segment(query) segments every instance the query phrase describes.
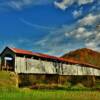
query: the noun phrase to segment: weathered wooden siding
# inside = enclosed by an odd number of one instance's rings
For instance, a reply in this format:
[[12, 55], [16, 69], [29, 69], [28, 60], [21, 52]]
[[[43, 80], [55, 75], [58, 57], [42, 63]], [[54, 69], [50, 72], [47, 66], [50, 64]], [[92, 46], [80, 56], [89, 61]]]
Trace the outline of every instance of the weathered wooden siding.
[[50, 61], [38, 60], [31, 58], [30, 59], [28, 58], [16, 57], [15, 59], [15, 63], [16, 67], [15, 67], [16, 69], [14, 70], [18, 73], [32, 73], [37, 74], [35, 73], [40, 74], [52, 74], [67, 75], [91, 75], [100, 76], [100, 70], [93, 68], [83, 66], [79, 65], [75, 64], [77, 65], [65, 64], [66, 63], [61, 64], [63, 63], [54, 62]]
[[16, 70], [14, 70], [18, 73], [44, 73], [44, 74], [46, 73], [51, 74], [49, 73], [53, 74], [56, 73], [55, 67], [53, 63], [54, 62], [50, 62], [38, 60], [26, 58], [16, 57], [15, 61], [16, 63]]

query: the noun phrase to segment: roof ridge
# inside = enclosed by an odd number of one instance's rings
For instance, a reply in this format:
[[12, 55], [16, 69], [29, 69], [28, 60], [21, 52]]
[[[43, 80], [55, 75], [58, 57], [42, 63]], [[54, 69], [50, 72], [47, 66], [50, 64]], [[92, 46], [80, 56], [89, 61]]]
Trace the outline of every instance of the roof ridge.
[[27, 50], [25, 50], [17, 48], [11, 48], [7, 47], [10, 49], [14, 52], [16, 53], [30, 55], [34, 55], [35, 56], [47, 58], [60, 61], [68, 62], [74, 64], [76, 64], [83, 65], [91, 67], [98, 68], [100, 69], [100, 68], [91, 64], [83, 62], [77, 60], [65, 59], [61, 57], [58, 57], [46, 54], [39, 53]]
[[16, 50], [21, 50], [31, 52], [33, 51], [23, 49], [17, 48], [13, 47], [15, 48], [9, 48], [12, 49], [14, 52], [16, 48]]

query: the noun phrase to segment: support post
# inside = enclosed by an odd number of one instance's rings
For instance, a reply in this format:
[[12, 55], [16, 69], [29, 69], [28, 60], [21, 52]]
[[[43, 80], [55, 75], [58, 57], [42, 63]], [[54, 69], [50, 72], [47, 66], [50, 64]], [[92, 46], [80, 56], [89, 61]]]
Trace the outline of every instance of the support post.
[[15, 56], [15, 60], [14, 58], [15, 63], [14, 61], [14, 67], [13, 65], [14, 69], [13, 67], [15, 73], [17, 69], [17, 66], [16, 57], [16, 53]]
[[5, 61], [4, 66], [7, 72], [7, 68], [6, 59], [4, 59], [4, 63]]
[[92, 83], [94, 87], [95, 85], [96, 80], [95, 82], [95, 76], [93, 74]]

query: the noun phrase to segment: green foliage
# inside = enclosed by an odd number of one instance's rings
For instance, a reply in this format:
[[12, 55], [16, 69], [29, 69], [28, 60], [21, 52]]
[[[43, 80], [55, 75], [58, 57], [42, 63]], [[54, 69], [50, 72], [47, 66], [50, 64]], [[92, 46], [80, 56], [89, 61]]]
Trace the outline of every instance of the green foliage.
[[31, 90], [26, 88], [20, 89], [14, 88], [8, 89], [6, 88], [1, 90], [0, 88], [0, 100], [23, 100], [21, 99], [28, 100], [98, 100], [100, 97], [100, 92], [96, 91], [74, 91], [58, 90]]
[[76, 90], [85, 90], [89, 89], [82, 84], [80, 83], [77, 84], [71, 87], [71, 89]]
[[[100, 92], [96, 91], [92, 91], [85, 87], [81, 84], [79, 83], [73, 86], [68, 82], [67, 81], [64, 85], [58, 84], [34, 84], [34, 85], [37, 90], [26, 88], [16, 88], [15, 85], [16, 75], [14, 73], [8, 72], [0, 71], [0, 100], [23, 100], [21, 99], [28, 100], [35, 100], [33, 99], [38, 100], [81, 100], [79, 99], [84, 100], [98, 100], [99, 97], [100, 99]], [[87, 91], [88, 90], [90, 91]]]
[[0, 71], [0, 87], [15, 87], [16, 86], [16, 82], [17, 78], [16, 74], [13, 72]]

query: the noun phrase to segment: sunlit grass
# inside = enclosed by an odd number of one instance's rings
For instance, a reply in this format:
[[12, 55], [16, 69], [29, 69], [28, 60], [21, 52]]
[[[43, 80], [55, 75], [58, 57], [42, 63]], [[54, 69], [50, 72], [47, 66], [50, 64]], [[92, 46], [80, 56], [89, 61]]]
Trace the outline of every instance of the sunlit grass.
[[0, 100], [23, 100], [21, 99], [26, 100], [99, 100], [100, 96], [100, 95], [99, 91], [77, 91], [73, 90], [75, 91], [60, 90], [31, 90], [27, 88], [22, 89], [14, 88], [7, 88], [9, 89], [5, 88], [1, 88], [0, 91]]
[[[16, 76], [14, 76], [15, 74], [13, 73], [1, 71], [0, 74], [0, 100], [99, 100], [100, 96], [100, 91], [95, 91], [89, 88], [85, 88], [82, 84], [78, 84], [74, 86], [70, 87], [70, 84], [69, 87], [63, 85], [63, 86], [61, 85], [51, 84], [45, 85], [47, 84], [39, 84], [39, 88], [37, 88], [37, 90], [26, 88], [17, 88], [15, 85], [16, 81], [15, 83], [16, 79]], [[49, 90], [50, 89], [52, 90]]]

